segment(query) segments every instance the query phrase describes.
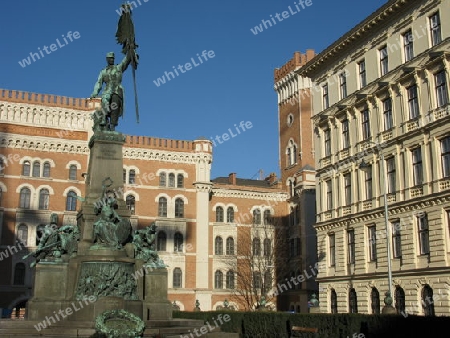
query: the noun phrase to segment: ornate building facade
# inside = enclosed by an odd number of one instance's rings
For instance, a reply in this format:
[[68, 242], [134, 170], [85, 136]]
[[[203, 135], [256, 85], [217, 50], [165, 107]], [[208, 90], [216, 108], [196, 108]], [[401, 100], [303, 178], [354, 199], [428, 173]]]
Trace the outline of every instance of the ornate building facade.
[[315, 163], [317, 175], [317, 216], [318, 256], [327, 267], [319, 272], [321, 311], [335, 313], [341, 312], [380, 313], [390, 280], [394, 305], [399, 314], [450, 315], [450, 133], [448, 127], [450, 120], [449, 92], [450, 0], [393, 0], [388, 2], [297, 71], [300, 76], [309, 77], [314, 84], [313, 92]]
[[[182, 310], [193, 310], [197, 299], [202, 310], [212, 310], [222, 305], [226, 298], [235, 309], [244, 308], [239, 297], [232, 298], [239, 283], [236, 271], [223, 261], [237, 261], [240, 246], [249, 244], [240, 240], [256, 226], [259, 212], [274, 218], [284, 218], [286, 207], [279, 202], [287, 199], [274, 174], [264, 180], [239, 180], [234, 173], [225, 179], [211, 180], [212, 142], [204, 139], [189, 141], [138, 136], [127, 136], [123, 149], [123, 191], [119, 192], [130, 210], [133, 229], [143, 228], [155, 221], [158, 228], [157, 237], [158, 254], [168, 266], [169, 299]], [[57, 213], [59, 226], [76, 224], [78, 211], [85, 192], [85, 174], [88, 168], [89, 154], [88, 142], [92, 134], [92, 121], [89, 116], [99, 104], [99, 100], [88, 100], [0, 89], [0, 268], [2, 272], [0, 279], [1, 306], [6, 314], [13, 309], [23, 309], [31, 296], [34, 270], [30, 265], [33, 257], [21, 258], [35, 250], [41, 237], [44, 225], [48, 224], [52, 213]]]

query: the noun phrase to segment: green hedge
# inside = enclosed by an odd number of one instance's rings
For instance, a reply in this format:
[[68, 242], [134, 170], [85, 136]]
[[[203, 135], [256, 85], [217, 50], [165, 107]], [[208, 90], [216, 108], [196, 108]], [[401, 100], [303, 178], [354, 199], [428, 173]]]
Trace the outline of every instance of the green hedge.
[[[239, 333], [241, 338], [289, 338], [291, 334], [290, 330], [292, 326], [315, 327], [319, 329], [318, 338], [353, 338], [354, 334], [364, 334], [364, 338], [409, 337], [449, 337], [448, 331], [445, 335], [440, 335], [440, 331], [446, 332], [450, 326], [450, 317], [426, 317], [409, 315], [406, 319], [402, 316], [353, 314], [296, 314], [277, 312], [245, 312], [229, 311], [189, 312], [177, 311], [172, 314], [174, 318], [200, 319], [212, 325], [219, 314], [228, 314], [232, 319], [219, 327], [224, 332], [230, 332]], [[305, 334], [304, 337], [315, 337], [311, 334]]]

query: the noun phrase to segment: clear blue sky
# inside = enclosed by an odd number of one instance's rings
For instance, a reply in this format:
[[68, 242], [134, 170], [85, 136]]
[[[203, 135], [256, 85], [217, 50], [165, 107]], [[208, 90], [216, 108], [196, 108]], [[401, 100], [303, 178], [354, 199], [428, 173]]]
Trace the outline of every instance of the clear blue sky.
[[[355, 1], [310, 0], [310, 6], [303, 9], [297, 0], [193, 0], [189, 1], [153, 0], [135, 0], [137, 6], [133, 12], [140, 63], [136, 72], [141, 123], [136, 124], [131, 68], [125, 73], [123, 83], [126, 93], [126, 106], [125, 119], [119, 121], [119, 130], [127, 134], [189, 140], [200, 137], [213, 138], [228, 132], [230, 139], [213, 147], [212, 178], [235, 172], [239, 178], [257, 178], [260, 168], [266, 176], [271, 172], [279, 174], [278, 159], [277, 97], [273, 89], [273, 71], [292, 58], [294, 52], [310, 49], [320, 52], [386, 2], [386, 0]], [[116, 63], [121, 56], [121, 46], [114, 41], [119, 16], [116, 12], [123, 0], [76, 0], [15, 0], [2, 3], [2, 18], [0, 26], [4, 41], [0, 57], [2, 68], [0, 88], [77, 97], [89, 97], [99, 72], [106, 65], [105, 54], [110, 51], [116, 52]], [[185, 65], [193, 57], [199, 64], [196, 53], [213, 50], [215, 56], [183, 73], [157, 87], [153, 81], [180, 64]], [[44, 47], [48, 46], [44, 56], [24, 67], [18, 63]], [[278, 23], [255, 35], [250, 30], [272, 16]], [[253, 127], [232, 138], [229, 128], [236, 134], [234, 126], [242, 121], [250, 121]], [[80, 33], [78, 39], [63, 41], [69, 31]], [[290, 5], [292, 10], [285, 19], [281, 15], [283, 11], [289, 11]], [[52, 52], [49, 45], [60, 42]], [[275, 19], [277, 12], [282, 21]]]

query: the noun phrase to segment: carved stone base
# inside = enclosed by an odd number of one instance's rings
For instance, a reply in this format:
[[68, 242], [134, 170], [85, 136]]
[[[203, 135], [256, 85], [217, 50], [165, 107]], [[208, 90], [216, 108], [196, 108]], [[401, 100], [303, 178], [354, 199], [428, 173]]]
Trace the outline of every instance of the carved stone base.
[[33, 299], [60, 300], [66, 299], [68, 283], [67, 282], [68, 263], [63, 263], [41, 262], [36, 267], [35, 273], [34, 290], [34, 295]]

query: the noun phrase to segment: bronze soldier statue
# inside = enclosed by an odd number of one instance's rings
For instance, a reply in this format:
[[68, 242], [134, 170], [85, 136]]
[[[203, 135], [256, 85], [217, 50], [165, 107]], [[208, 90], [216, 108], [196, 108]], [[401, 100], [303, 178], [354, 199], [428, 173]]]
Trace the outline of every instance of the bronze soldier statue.
[[[128, 4], [123, 4], [124, 9], [119, 20], [116, 35], [116, 42], [123, 45], [122, 52], [126, 55], [118, 65], [114, 65], [115, 57], [113, 51], [106, 54], [107, 65], [100, 73], [90, 98], [96, 98], [102, 90], [101, 100], [102, 106], [101, 116], [95, 116], [99, 122], [99, 130], [105, 130], [114, 131], [118, 124], [119, 117], [123, 116], [124, 108], [124, 89], [122, 85], [122, 75], [131, 63], [133, 74], [133, 79], [135, 91], [135, 101], [137, 122], [139, 122], [135, 74], [137, 67], [139, 57], [136, 51], [137, 46], [135, 42], [134, 25], [131, 18], [131, 6]], [[105, 85], [102, 91], [103, 83]]]
[[[106, 54], [107, 66], [100, 72], [92, 94], [91, 93], [91, 98], [97, 97], [101, 90], [102, 90], [102, 115], [100, 121], [100, 126], [106, 126], [106, 129], [113, 131], [118, 124], [119, 117], [123, 115], [124, 99], [124, 89], [121, 83], [122, 81], [122, 74], [127, 68], [131, 61], [131, 54], [127, 53], [122, 62], [116, 65], [114, 64], [115, 56], [113, 52], [110, 52]], [[104, 83], [105, 84], [104, 88], [102, 89]]]

